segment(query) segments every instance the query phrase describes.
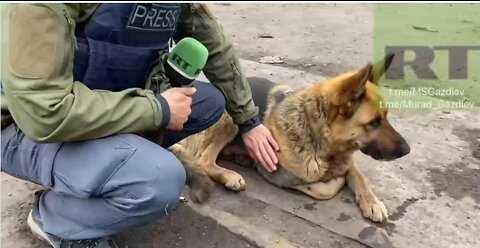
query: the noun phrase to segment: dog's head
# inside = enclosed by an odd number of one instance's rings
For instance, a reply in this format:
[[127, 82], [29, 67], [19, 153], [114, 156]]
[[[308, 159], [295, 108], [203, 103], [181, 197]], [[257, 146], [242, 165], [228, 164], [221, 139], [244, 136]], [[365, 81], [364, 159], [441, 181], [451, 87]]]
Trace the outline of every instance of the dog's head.
[[331, 79], [320, 87], [321, 93], [328, 102], [324, 110], [330, 127], [330, 138], [334, 145], [348, 149], [360, 149], [363, 153], [368, 155], [377, 160], [384, 160], [388, 161], [402, 157], [406, 155], [410, 152], [410, 148], [405, 140], [392, 126], [388, 120], [388, 112], [378, 86], [378, 79], [383, 75], [390, 65], [395, 54], [389, 54], [381, 61], [373, 65], [370, 63], [364, 67], [356, 71], [344, 74]]

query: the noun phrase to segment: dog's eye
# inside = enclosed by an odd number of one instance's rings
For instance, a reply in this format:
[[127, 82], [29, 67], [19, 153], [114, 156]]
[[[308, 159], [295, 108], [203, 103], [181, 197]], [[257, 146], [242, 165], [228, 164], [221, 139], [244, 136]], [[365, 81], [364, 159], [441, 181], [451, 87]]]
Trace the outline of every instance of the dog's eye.
[[378, 117], [374, 119], [368, 123], [369, 126], [374, 129], [379, 127], [381, 124], [382, 118], [380, 117]]

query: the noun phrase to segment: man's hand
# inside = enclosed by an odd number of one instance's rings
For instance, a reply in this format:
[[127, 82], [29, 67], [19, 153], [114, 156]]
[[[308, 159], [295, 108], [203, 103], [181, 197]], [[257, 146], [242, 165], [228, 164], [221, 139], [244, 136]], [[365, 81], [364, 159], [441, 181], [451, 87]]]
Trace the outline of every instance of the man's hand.
[[165, 91], [160, 95], [167, 101], [170, 109], [170, 121], [168, 125], [167, 124], [167, 129], [178, 131], [182, 130], [184, 124], [188, 119], [191, 113], [191, 109], [192, 97], [196, 90], [194, 87], [189, 88], [172, 88]]
[[264, 168], [269, 172], [272, 172], [276, 170], [276, 164], [278, 163], [278, 159], [275, 152], [279, 150], [278, 144], [273, 137], [270, 131], [264, 126], [261, 124], [256, 127], [242, 135], [243, 141], [251, 157], [255, 160], [261, 163]]

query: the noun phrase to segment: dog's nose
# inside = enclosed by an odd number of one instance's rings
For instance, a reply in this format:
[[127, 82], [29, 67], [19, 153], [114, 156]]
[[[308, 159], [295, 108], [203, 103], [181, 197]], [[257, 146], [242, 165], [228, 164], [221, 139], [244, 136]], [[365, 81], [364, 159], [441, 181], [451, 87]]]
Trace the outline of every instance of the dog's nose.
[[399, 145], [400, 149], [399, 150], [399, 157], [402, 157], [410, 153], [410, 146], [405, 142], [401, 142], [403, 143]]
[[405, 144], [404, 147], [403, 151], [404, 149], [404, 155], [406, 155], [410, 153], [411, 149], [409, 145], [407, 144]]

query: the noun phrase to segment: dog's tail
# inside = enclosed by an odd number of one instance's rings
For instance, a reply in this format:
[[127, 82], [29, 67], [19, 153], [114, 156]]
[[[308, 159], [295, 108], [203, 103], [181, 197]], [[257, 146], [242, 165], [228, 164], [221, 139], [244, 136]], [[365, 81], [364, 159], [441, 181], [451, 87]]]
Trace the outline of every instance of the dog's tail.
[[189, 195], [192, 200], [197, 203], [201, 204], [206, 202], [210, 197], [214, 187], [214, 183], [206, 173], [206, 172], [202, 170], [200, 166], [198, 166], [194, 156], [179, 144], [175, 144], [168, 149], [173, 152], [182, 163], [185, 169], [186, 173], [187, 180], [187, 184], [189, 188]]
[[275, 85], [270, 91], [267, 97], [267, 102], [271, 104], [267, 104], [269, 105], [275, 105], [271, 103], [278, 103], [282, 101], [286, 96], [293, 92], [293, 89], [290, 87], [286, 85]]

